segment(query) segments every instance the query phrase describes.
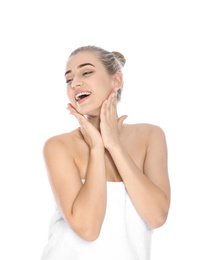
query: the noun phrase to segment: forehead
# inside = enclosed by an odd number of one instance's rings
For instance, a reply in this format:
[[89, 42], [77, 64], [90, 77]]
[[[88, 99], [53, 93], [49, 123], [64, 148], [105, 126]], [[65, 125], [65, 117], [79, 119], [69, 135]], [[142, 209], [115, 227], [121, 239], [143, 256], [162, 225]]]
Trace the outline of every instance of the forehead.
[[98, 57], [96, 53], [92, 52], [80, 52], [82, 53], [78, 53], [70, 57], [67, 62], [66, 67], [67, 70], [72, 70], [78, 68], [78, 67], [80, 64], [89, 63], [93, 64], [96, 67], [103, 66]]

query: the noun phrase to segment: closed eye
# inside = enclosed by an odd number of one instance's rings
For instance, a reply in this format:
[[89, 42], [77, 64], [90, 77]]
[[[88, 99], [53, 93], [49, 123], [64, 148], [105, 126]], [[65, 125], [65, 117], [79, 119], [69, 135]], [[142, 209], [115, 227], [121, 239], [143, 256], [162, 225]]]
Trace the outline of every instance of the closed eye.
[[72, 81], [72, 79], [67, 79], [66, 82], [68, 86]]
[[85, 76], [89, 75], [93, 73], [92, 71], [87, 71], [83, 73], [83, 76]]

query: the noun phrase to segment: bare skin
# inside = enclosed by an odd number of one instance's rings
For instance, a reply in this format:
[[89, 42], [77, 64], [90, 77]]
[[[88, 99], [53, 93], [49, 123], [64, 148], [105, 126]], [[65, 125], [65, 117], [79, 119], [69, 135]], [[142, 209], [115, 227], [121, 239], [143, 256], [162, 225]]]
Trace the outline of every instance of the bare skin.
[[[51, 185], [55, 198], [64, 218], [78, 235], [84, 239], [90, 241], [96, 240], [100, 233], [106, 210], [106, 185], [107, 181], [116, 182], [123, 181], [132, 202], [138, 213], [149, 226], [153, 228], [157, 228], [163, 225], [167, 219], [170, 203], [170, 188], [167, 165], [167, 147], [164, 132], [157, 126], [146, 124], [123, 124], [126, 116], [118, 117], [117, 112], [116, 90], [121, 87], [122, 79], [121, 74], [117, 73], [113, 76], [108, 75], [101, 64], [94, 55], [90, 54], [86, 55], [77, 54], [68, 61], [67, 70], [73, 71], [67, 75], [69, 80], [68, 93], [71, 103], [68, 108], [71, 114], [76, 117], [81, 127], [71, 132], [50, 138], [45, 144], [44, 149], [44, 156]], [[79, 90], [90, 91], [92, 94], [78, 105], [74, 99], [74, 94]], [[88, 71], [93, 70], [92, 74], [84, 74], [82, 69], [77, 66], [87, 61], [95, 65], [94, 71], [92, 65], [84, 67], [84, 71]], [[103, 83], [104, 89], [97, 88], [98, 82]], [[81, 179], [85, 180], [84, 184]]]

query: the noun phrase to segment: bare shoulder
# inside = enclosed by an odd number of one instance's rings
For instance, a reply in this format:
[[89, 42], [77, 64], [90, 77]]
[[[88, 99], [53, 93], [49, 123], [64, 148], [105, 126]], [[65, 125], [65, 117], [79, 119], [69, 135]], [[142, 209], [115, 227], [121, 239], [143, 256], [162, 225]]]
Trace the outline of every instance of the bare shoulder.
[[127, 131], [131, 131], [132, 134], [138, 138], [140, 138], [140, 137], [144, 140], [149, 141], [155, 138], [160, 136], [160, 138], [164, 138], [165, 140], [165, 135], [164, 131], [160, 126], [152, 124], [146, 123], [140, 123], [136, 124], [128, 124], [124, 126], [129, 130]]
[[167, 157], [167, 145], [165, 133], [163, 129], [160, 126], [146, 123], [142, 123], [138, 124], [129, 125], [132, 130], [133, 134], [138, 141], [136, 142], [139, 142], [139, 146], [143, 146], [145, 150], [146, 158], [145, 156], [145, 161], [146, 163], [150, 161], [152, 162], [159, 158], [165, 158], [164, 161]]
[[49, 151], [53, 151], [55, 152], [59, 150], [65, 151], [66, 153], [72, 151], [78, 135], [80, 135], [78, 130], [74, 130], [74, 131], [58, 135], [48, 138], [45, 142], [43, 148], [44, 155], [47, 153], [51, 152]]
[[153, 131], [159, 132], [163, 132], [163, 130], [160, 126], [148, 123], [139, 123], [137, 124], [132, 124], [130, 125], [132, 128], [137, 130], [140, 131], [148, 133], [149, 131], [149, 133]]
[[141, 132], [143, 131], [147, 138], [147, 140], [150, 144], [153, 140], [153, 142], [157, 141], [161, 142], [159, 141], [165, 141], [166, 137], [165, 139], [165, 133], [164, 131], [160, 126], [151, 124], [139, 124], [140, 129], [142, 129]]
[[[81, 138], [80, 131], [76, 129], [75, 131], [54, 136], [46, 140], [45, 144], [44, 142], [43, 153], [44, 159], [47, 170], [48, 175], [55, 190], [59, 182], [59, 187], [63, 182], [64, 179], [66, 183], [80, 183], [80, 175], [77, 168], [76, 161], [76, 149], [78, 143]], [[58, 192], [60, 188], [58, 188]]]

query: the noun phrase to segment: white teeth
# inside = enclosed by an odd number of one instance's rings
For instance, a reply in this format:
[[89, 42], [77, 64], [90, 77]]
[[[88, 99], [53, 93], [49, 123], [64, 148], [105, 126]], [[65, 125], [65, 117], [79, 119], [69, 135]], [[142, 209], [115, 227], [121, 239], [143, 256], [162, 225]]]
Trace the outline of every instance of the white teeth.
[[91, 92], [86, 92], [88, 91], [84, 92], [81, 92], [76, 95], [75, 96], [76, 101], [80, 100], [81, 98], [80, 97], [84, 95], [88, 95], [87, 96], [91, 94]]

